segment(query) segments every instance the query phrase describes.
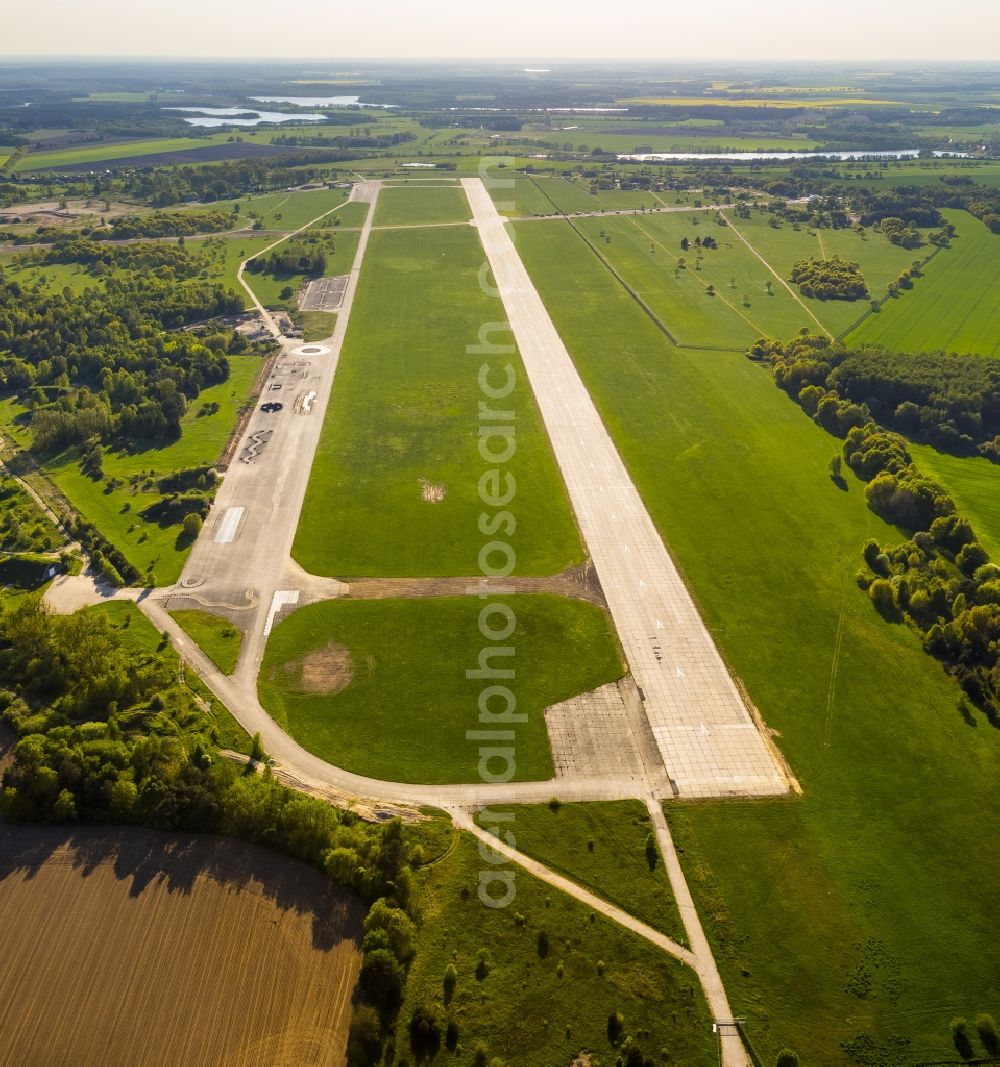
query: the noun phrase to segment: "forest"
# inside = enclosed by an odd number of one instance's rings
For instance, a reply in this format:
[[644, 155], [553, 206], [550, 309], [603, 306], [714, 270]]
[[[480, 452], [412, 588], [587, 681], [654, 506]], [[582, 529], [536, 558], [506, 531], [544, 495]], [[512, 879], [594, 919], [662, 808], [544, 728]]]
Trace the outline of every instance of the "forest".
[[873, 347], [851, 350], [825, 338], [805, 337], [786, 344], [769, 340], [758, 341], [751, 350], [751, 357], [769, 361], [777, 384], [794, 396], [817, 422], [842, 436], [850, 429], [872, 419], [916, 439], [959, 454], [980, 454], [1000, 462], [1000, 367], [995, 360], [971, 355], [949, 355], [944, 353], [904, 354]]
[[[24, 287], [14, 281], [0, 287], [0, 373], [5, 389], [24, 393], [34, 412], [32, 423], [35, 446], [45, 451], [96, 437], [102, 441], [130, 442], [171, 439], [179, 435], [181, 415], [204, 387], [227, 380], [229, 372], [227, 352], [243, 350], [248, 342], [236, 332], [200, 338], [186, 332], [172, 332], [189, 323], [242, 311], [242, 299], [219, 285], [177, 280], [171, 268], [153, 273], [108, 278], [102, 288], [88, 288], [80, 297], [69, 292], [51, 293], [38, 286]], [[141, 244], [111, 249], [115, 258], [140, 256]], [[161, 246], [151, 246], [157, 256], [165, 254]]]

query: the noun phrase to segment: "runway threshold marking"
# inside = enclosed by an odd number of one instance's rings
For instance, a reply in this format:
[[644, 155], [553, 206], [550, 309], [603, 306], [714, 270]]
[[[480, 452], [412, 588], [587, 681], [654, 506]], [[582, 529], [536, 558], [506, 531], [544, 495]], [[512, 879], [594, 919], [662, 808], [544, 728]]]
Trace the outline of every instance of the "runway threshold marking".
[[281, 590], [274, 593], [268, 615], [263, 632], [264, 637], [269, 636], [273, 627], [277, 614], [284, 607], [298, 603], [299, 597], [299, 590]]
[[228, 508], [214, 538], [215, 543], [229, 543], [234, 540], [246, 509], [240, 505]]

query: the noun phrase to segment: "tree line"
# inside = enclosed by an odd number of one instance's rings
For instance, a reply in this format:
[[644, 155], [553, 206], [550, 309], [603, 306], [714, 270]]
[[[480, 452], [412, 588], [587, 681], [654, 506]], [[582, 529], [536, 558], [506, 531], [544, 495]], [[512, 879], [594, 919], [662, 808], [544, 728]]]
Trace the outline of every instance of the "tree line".
[[[913, 462], [902, 435], [879, 426], [867, 404], [858, 404], [847, 396], [850, 385], [866, 380], [849, 364], [850, 354], [845, 354], [834, 371], [824, 370], [827, 351], [839, 349], [825, 337], [801, 335], [790, 342], [759, 341], [751, 355], [769, 358], [776, 380], [827, 430], [845, 439], [841, 454], [849, 469], [865, 482], [865, 496], [870, 508], [887, 521], [912, 533], [902, 544], [884, 547], [869, 539], [863, 550], [866, 569], [858, 573], [858, 586], [866, 590], [878, 612], [891, 621], [905, 621], [921, 633], [924, 650], [937, 658], [961, 686], [965, 700], [983, 711], [995, 725], [1000, 725], [1000, 572], [945, 488], [925, 476]], [[867, 366], [877, 373], [881, 352], [861, 352]], [[906, 365], [896, 365], [896, 375], [886, 375], [885, 385], [902, 378]], [[830, 466], [834, 477], [841, 478], [841, 459], [838, 455]], [[963, 357], [976, 365], [977, 357]]]
[[957, 454], [979, 454], [1000, 462], [1000, 363], [984, 356], [946, 354], [942, 352], [908, 355], [873, 346], [853, 350], [828, 339], [808, 336], [784, 343], [762, 338], [750, 350], [751, 357], [770, 362], [776, 382], [800, 402], [807, 412], [829, 431], [843, 436], [852, 428], [874, 420], [918, 440]]

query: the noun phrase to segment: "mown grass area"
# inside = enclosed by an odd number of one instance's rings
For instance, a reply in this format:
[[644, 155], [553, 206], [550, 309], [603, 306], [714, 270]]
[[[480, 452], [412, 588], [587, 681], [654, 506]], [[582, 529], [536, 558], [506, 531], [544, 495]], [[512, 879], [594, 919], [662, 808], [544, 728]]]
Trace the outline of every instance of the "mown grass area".
[[408, 186], [394, 186], [383, 189], [379, 194], [374, 222], [375, 226], [389, 226], [422, 225], [463, 221], [470, 218], [470, 209], [464, 191], [456, 186], [427, 185], [418, 183]]
[[242, 642], [242, 632], [228, 620], [201, 610], [170, 611], [171, 615], [188, 636], [196, 643], [224, 674], [230, 675], [235, 670]]
[[1000, 562], [1000, 464], [993, 463], [984, 457], [976, 456], [961, 457], [942, 453], [931, 447], [910, 442], [907, 446], [917, 466], [927, 475], [944, 485], [955, 500], [959, 511], [968, 517], [979, 539], [995, 562]]
[[[517, 369], [517, 385], [494, 409], [515, 411], [516, 453], [503, 465], [485, 461], [479, 453], [479, 371], [487, 357], [466, 354], [467, 345], [477, 345], [481, 326], [505, 321], [500, 299], [482, 291], [477, 277], [484, 255], [474, 230], [459, 227], [377, 231], [372, 234], [293, 550], [296, 560], [311, 573], [339, 576], [421, 576], [478, 574], [478, 552], [491, 538], [480, 532], [480, 478], [489, 470], [509, 471], [516, 480], [516, 499], [509, 505], [517, 525], [509, 539], [516, 552], [518, 574], [552, 574], [581, 561], [583, 554], [567, 497], [518, 355], [491, 358], [490, 381], [498, 384], [508, 361]], [[508, 345], [511, 335], [501, 330], [488, 339], [493, 343]], [[490, 452], [502, 456], [503, 440], [491, 438]]]
[[[106, 452], [103, 459], [104, 481], [95, 481], [80, 470], [80, 453], [74, 449], [44, 461], [43, 468], [75, 508], [92, 523], [154, 584], [163, 585], [177, 580], [191, 543], [180, 536], [180, 525], [162, 527], [142, 519], [139, 513], [164, 495], [153, 487], [148, 490], [128, 483], [133, 476], [147, 474], [154, 479], [186, 467], [215, 464], [236, 421], [238, 409], [246, 400], [261, 364], [259, 356], [230, 356], [230, 380], [204, 390], [182, 418], [182, 437], [167, 446], [134, 453]], [[21, 423], [9, 422], [6, 429], [23, 448], [30, 447], [30, 430]], [[198, 415], [203, 405], [219, 403], [219, 410], [212, 414]], [[124, 483], [108, 492], [109, 478]], [[15, 415], [17, 408], [8, 406], [8, 411]]]
[[[750, 219], [735, 218], [732, 212], [725, 212], [744, 237], [786, 282], [794, 263], [802, 259], [822, 259], [834, 256], [859, 264], [873, 300], [886, 296], [889, 283], [897, 280], [901, 272], [934, 249], [928, 245], [911, 251], [892, 244], [880, 231], [869, 230], [864, 237], [851, 230], [811, 229], [801, 224], [799, 231], [786, 221], [777, 230], [769, 225], [770, 215], [763, 211], [754, 211]], [[836, 335], [847, 329], [870, 309], [870, 301], [821, 300], [802, 297], [804, 303], [827, 329]], [[917, 292], [917, 288], [901, 297], [901, 301]], [[782, 287], [777, 280], [772, 279], [775, 291]], [[918, 278], [914, 286], [922, 284]]]
[[[423, 914], [397, 1032], [397, 1055], [410, 1055], [407, 1025], [418, 1004], [432, 1009], [444, 1030], [448, 1019], [456, 1021], [461, 1054], [454, 1056], [444, 1048], [428, 1063], [470, 1063], [481, 1044], [491, 1062], [495, 1056], [513, 1067], [547, 1067], [574, 1062], [579, 1052], [590, 1051], [594, 1063], [614, 1064], [619, 1053], [608, 1037], [608, 1019], [618, 1011], [624, 1016], [624, 1032], [656, 1063], [700, 1065], [716, 1062], [710, 1015], [693, 974], [678, 961], [517, 868], [502, 867], [515, 874], [516, 897], [508, 908], [486, 908], [479, 899], [480, 876], [487, 868], [472, 837], [463, 834], [448, 855], [419, 871]], [[444, 974], [450, 964], [458, 973], [453, 995], [445, 1001]], [[543, 931], [548, 948], [539, 950]]]
[[[761, 335], [789, 336], [814, 322], [786, 289], [778, 284], [764, 266], [728, 228], [718, 225], [714, 217], [693, 209], [692, 213], [578, 219], [575, 224], [656, 314], [679, 342], [742, 351]], [[712, 236], [719, 248], [706, 250], [700, 260], [694, 240]], [[679, 242], [687, 237], [691, 249], [684, 251]], [[766, 284], [772, 281], [772, 293], [768, 294]]]
[[[380, 779], [426, 783], [479, 781], [479, 742], [467, 738], [466, 731], [481, 729], [476, 701], [487, 682], [466, 678], [466, 670], [476, 670], [482, 648], [493, 647], [479, 632], [478, 622], [483, 600], [452, 597], [402, 600], [330, 601], [301, 608], [276, 627], [268, 643], [258, 683], [261, 701], [278, 723], [309, 750], [340, 767]], [[510, 598], [517, 628], [504, 643], [516, 652], [502, 660], [504, 668], [513, 663], [517, 678], [505, 682], [516, 696], [518, 713], [528, 718], [516, 727], [516, 779], [545, 780], [554, 774], [543, 714], [545, 707], [621, 677], [623, 669], [607, 615], [593, 605], [551, 596], [532, 595]], [[504, 619], [496, 612], [487, 625], [499, 627]], [[495, 760], [489, 770], [497, 774], [505, 768]]]
[[[905, 1064], [952, 1055], [948, 1025], [953, 1015], [995, 1010], [1000, 968], [990, 946], [1000, 892], [974, 859], [1000, 848], [1000, 802], [995, 778], [1000, 735], [979, 717], [967, 722], [959, 712], [959, 690], [922, 650], [916, 633], [882, 621], [853, 581], [867, 536], [884, 542], [902, 539], [868, 510], [858, 481], [841, 490], [828, 477], [827, 463], [840, 446], [774, 386], [768, 373], [739, 356], [672, 349], [584, 247], [561, 246], [563, 270], [551, 271], [552, 236], [527, 222], [518, 228], [520, 252], [728, 662], [773, 730], [805, 791], [801, 799], [770, 802], [668, 804], [668, 813], [736, 1014], [746, 1016], [752, 1039], [768, 1060], [785, 1044], [797, 1048], [804, 1062]], [[851, 1061], [841, 1044], [875, 1050]]]
[[964, 211], [950, 210], [943, 213], [956, 228], [956, 236], [951, 247], [940, 252], [923, 270], [923, 277], [914, 280], [914, 288], [887, 302], [878, 313], [870, 316], [847, 339], [852, 344], [879, 344], [900, 351], [916, 352], [937, 350], [1000, 356], [1000, 235], [992, 234], [980, 221]]
[[[512, 822], [503, 824], [514, 836], [519, 850], [558, 871], [685, 946], [686, 937], [661, 857], [655, 843], [651, 852], [647, 851], [651, 823], [645, 806], [636, 800], [611, 802], [512, 806], [504, 809], [513, 815]], [[482, 823], [488, 829], [496, 824], [488, 816]]]
[[[339, 188], [321, 188], [308, 190], [285, 190], [218, 202], [210, 206], [214, 209], [231, 211], [238, 205], [240, 210], [236, 221], [251, 225], [251, 215], [259, 216], [265, 230], [294, 230], [303, 226], [319, 216], [341, 205], [345, 205], [350, 190]], [[336, 214], [341, 216], [344, 207]], [[341, 225], [348, 225], [346, 219]]]
[[345, 201], [343, 205], [334, 216], [331, 216], [317, 224], [317, 226], [325, 226], [330, 224], [332, 219], [340, 219], [338, 229], [345, 228], [360, 228], [366, 220], [370, 207], [368, 203], [353, 201]]
[[307, 311], [298, 313], [298, 317], [302, 322], [303, 338], [306, 342], [322, 340], [332, 335], [336, 322], [337, 314], [332, 312], [312, 311]]
[[[172, 646], [157, 630], [135, 604], [129, 601], [111, 601], [105, 604], [84, 609], [89, 612], [102, 615], [121, 633], [123, 638], [139, 653], [148, 654], [154, 653], [163, 658], [176, 669], [180, 670], [180, 661]], [[208, 706], [215, 721], [215, 743], [220, 747], [248, 754], [251, 748], [251, 739], [248, 733], [240, 726], [221, 702], [216, 699], [193, 671], [187, 669], [184, 673], [184, 684], [202, 699]]]

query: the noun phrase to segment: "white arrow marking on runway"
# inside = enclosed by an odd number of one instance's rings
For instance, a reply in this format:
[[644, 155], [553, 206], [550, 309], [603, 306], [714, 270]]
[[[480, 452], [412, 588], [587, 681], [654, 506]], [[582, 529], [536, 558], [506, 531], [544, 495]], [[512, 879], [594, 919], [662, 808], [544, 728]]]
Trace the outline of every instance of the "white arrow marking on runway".
[[710, 733], [709, 729], [703, 722], [701, 725], [701, 734], [704, 736], [708, 736]]
[[685, 677], [685, 673], [681, 667], [677, 665], [676, 670], [677, 677], [682, 679]]
[[656, 628], [659, 630], [665, 629], [662, 623], [658, 618], [656, 621]]

